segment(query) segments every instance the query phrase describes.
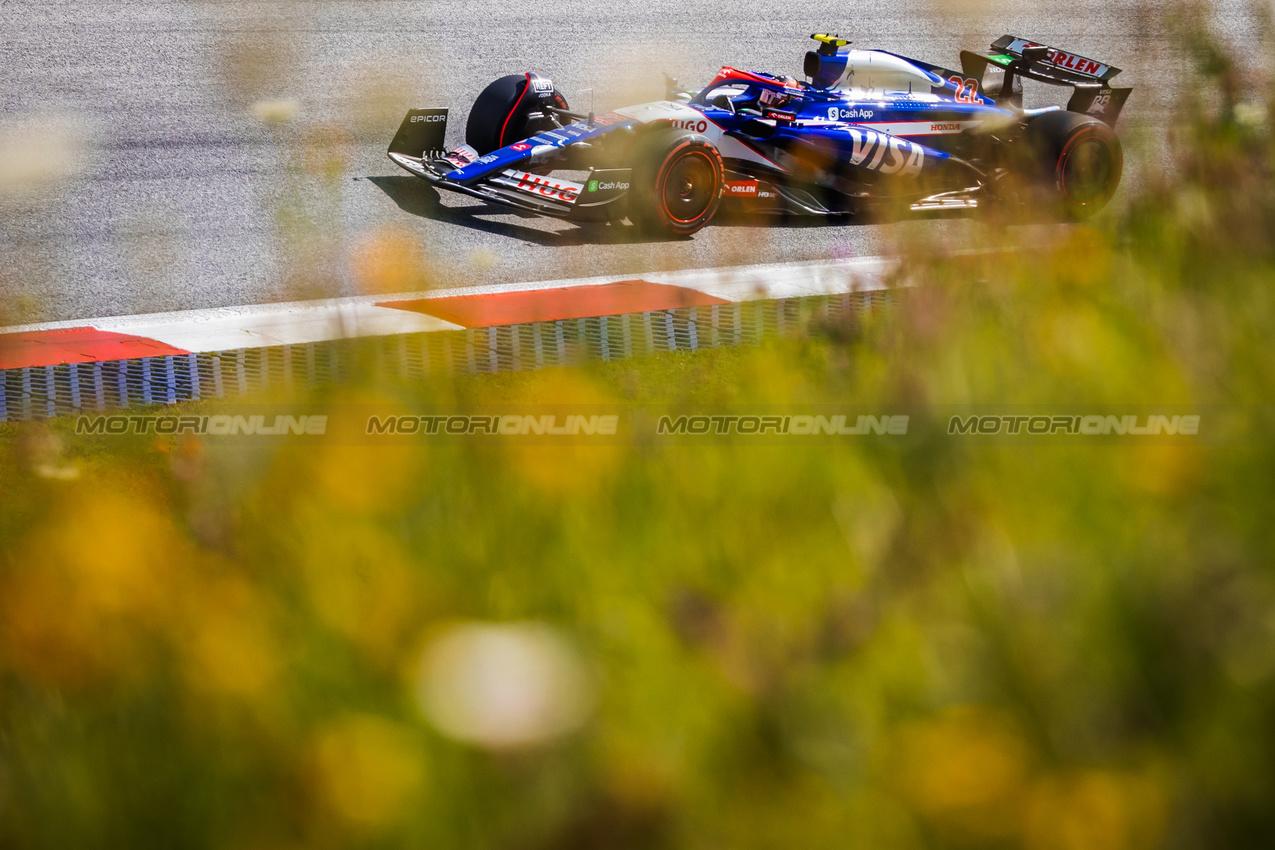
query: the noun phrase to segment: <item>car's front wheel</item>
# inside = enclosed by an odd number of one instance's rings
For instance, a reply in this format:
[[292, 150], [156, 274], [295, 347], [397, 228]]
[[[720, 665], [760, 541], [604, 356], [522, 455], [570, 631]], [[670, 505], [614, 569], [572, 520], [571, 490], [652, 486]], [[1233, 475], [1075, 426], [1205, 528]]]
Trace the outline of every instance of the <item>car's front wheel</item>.
[[[558, 125], [545, 114], [541, 97], [536, 91], [529, 91], [533, 74], [513, 74], [495, 80], [480, 93], [471, 108], [466, 127], [466, 143], [483, 155], [547, 129], [552, 129]], [[568, 102], [555, 89], [550, 96], [551, 105], [559, 109], [568, 109]]]
[[698, 134], [670, 128], [653, 132], [638, 138], [629, 157], [632, 173], [628, 210], [632, 222], [646, 232], [685, 236], [697, 232], [713, 218], [720, 204], [724, 186], [724, 167], [720, 153], [710, 140]]

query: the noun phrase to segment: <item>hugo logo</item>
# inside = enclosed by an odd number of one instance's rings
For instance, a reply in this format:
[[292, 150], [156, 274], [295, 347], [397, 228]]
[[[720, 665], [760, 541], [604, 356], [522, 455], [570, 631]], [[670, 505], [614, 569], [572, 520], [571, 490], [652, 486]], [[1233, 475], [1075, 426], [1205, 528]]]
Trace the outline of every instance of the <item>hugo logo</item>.
[[518, 188], [522, 191], [529, 193], [562, 200], [571, 203], [578, 199], [578, 192], [573, 186], [565, 185], [546, 177], [524, 173], [519, 173], [518, 178]]
[[707, 122], [703, 120], [687, 119], [673, 119], [669, 121], [669, 126], [678, 129], [690, 130], [695, 132], [702, 133], [706, 132], [708, 126]]

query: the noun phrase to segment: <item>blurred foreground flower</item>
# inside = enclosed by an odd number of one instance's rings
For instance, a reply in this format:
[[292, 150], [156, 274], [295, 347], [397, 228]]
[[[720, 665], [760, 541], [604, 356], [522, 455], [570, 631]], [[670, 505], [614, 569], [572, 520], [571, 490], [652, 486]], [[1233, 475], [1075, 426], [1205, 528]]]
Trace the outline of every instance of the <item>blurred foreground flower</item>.
[[1018, 831], [1030, 752], [1014, 718], [983, 707], [954, 708], [934, 719], [902, 726], [895, 768], [901, 792], [913, 809], [927, 817], [943, 834], [978, 840], [997, 839]]
[[165, 634], [173, 619], [173, 602], [185, 576], [173, 566], [188, 563], [189, 553], [163, 506], [135, 497], [136, 481], [120, 481], [111, 486], [71, 485], [59, 494], [58, 509], [13, 544], [0, 547], [8, 562], [0, 576], [0, 664], [52, 689], [137, 679], [148, 674], [152, 636]]
[[28, 431], [20, 442], [21, 452], [32, 472], [41, 478], [60, 481], [71, 481], [77, 479], [80, 473], [79, 467], [65, 458], [63, 440], [47, 428], [36, 428]]
[[50, 188], [57, 183], [75, 176], [81, 169], [84, 141], [80, 130], [69, 120], [46, 116], [28, 118], [7, 126], [0, 126], [0, 198]]
[[471, 252], [470, 259], [474, 268], [483, 271], [494, 269], [498, 262], [498, 256], [493, 252], [486, 249], [478, 249]]
[[299, 101], [293, 99], [260, 100], [252, 105], [252, 112], [256, 118], [268, 126], [279, 126], [289, 123], [296, 118], [300, 109]]
[[1233, 116], [1236, 123], [1247, 130], [1260, 131], [1265, 128], [1268, 117], [1268, 111], [1266, 105], [1261, 103], [1243, 102], [1235, 105], [1233, 112]]
[[428, 288], [428, 278], [423, 247], [418, 237], [408, 229], [400, 227], [385, 227], [364, 236], [354, 248], [352, 259], [354, 275], [362, 293], [381, 294], [422, 290]]
[[339, 178], [347, 169], [353, 140], [348, 131], [332, 124], [316, 124], [306, 129], [301, 145], [302, 159], [306, 172], [312, 176], [332, 179]]
[[343, 717], [322, 730], [313, 745], [314, 778], [324, 812], [335, 815], [348, 826], [365, 828], [380, 827], [392, 822], [403, 813], [409, 800], [422, 788], [425, 779], [424, 762], [410, 730], [376, 716], [359, 714]]
[[422, 657], [417, 696], [426, 718], [446, 736], [489, 749], [507, 749], [544, 743], [576, 730], [586, 722], [595, 702], [585, 665], [571, 645], [552, 628], [536, 623], [497, 625], [470, 623], [451, 627], [431, 642]]

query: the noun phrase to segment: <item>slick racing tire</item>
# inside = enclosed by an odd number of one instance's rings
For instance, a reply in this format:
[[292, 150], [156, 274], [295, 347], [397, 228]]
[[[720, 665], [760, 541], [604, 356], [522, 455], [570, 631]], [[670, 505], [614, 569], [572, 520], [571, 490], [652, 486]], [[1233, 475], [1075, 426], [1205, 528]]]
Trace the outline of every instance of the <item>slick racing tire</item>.
[[1087, 218], [1105, 206], [1116, 190], [1122, 174], [1122, 151], [1120, 141], [1110, 126], [1092, 117], [1070, 112], [1056, 111], [1039, 116], [1027, 125], [1025, 136], [1034, 166], [1036, 182], [1044, 193], [1046, 202], [1062, 218], [1073, 221]]
[[[556, 126], [549, 118], [531, 120], [531, 114], [540, 111], [535, 99], [527, 93], [528, 74], [514, 74], [497, 79], [482, 91], [471, 108], [466, 127], [466, 143], [477, 150], [480, 155], [485, 155], [497, 149], [516, 142], [536, 133]], [[554, 92], [554, 106], [561, 109], [569, 108], [565, 97]]]
[[629, 217], [638, 228], [647, 233], [687, 236], [703, 228], [714, 216], [720, 204], [724, 186], [724, 168], [721, 155], [711, 141], [701, 135], [671, 128], [639, 137], [629, 157], [632, 179], [628, 207]]

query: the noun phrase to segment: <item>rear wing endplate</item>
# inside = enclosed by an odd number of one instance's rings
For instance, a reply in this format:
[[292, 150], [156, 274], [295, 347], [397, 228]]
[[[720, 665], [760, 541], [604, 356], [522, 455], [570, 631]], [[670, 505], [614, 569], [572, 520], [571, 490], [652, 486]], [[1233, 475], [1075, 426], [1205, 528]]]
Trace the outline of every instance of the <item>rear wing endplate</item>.
[[1021, 107], [1021, 87], [1014, 84], [1017, 78], [1030, 79], [1047, 84], [1073, 87], [1073, 94], [1067, 105], [1068, 111], [1090, 115], [1110, 125], [1114, 125], [1132, 89], [1112, 87], [1109, 82], [1121, 72], [1120, 68], [1016, 36], [1004, 35], [991, 45], [991, 51], [986, 53], [961, 51], [962, 69], [965, 75], [976, 79], [985, 91], [984, 77], [990, 66], [998, 69], [1005, 75], [996, 100]]

